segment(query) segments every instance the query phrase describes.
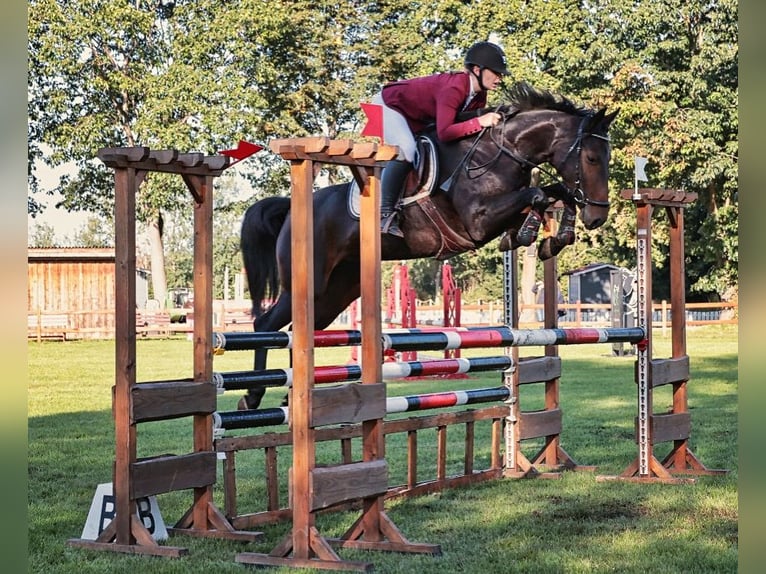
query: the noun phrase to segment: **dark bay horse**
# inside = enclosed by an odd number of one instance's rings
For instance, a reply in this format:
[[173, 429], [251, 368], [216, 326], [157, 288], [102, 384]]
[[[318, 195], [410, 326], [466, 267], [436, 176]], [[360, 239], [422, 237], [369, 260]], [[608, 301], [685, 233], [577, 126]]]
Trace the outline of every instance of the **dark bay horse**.
[[[619, 110], [609, 114], [579, 106], [565, 98], [518, 83], [509, 93], [510, 101], [496, 109], [504, 119], [495, 128], [485, 128], [478, 136], [438, 145], [438, 177], [434, 192], [423, 201], [406, 202], [417, 186], [408, 184], [399, 217], [405, 239], [383, 234], [381, 247], [383, 261], [431, 257], [442, 259], [480, 247], [506, 232], [506, 249], [531, 244], [537, 234], [533, 215], [538, 214], [537, 223], [551, 200], [561, 200], [566, 204], [558, 237], [546, 238], [540, 248], [541, 258], [549, 257], [574, 240], [574, 220], [577, 207], [584, 227], [594, 229], [606, 223], [608, 212], [608, 165], [611, 157], [607, 130]], [[241, 231], [241, 247], [253, 305], [254, 331], [277, 331], [291, 322], [290, 198], [268, 197], [253, 204], [245, 213]], [[348, 213], [349, 182], [318, 189], [314, 194], [314, 217], [315, 329], [324, 329], [360, 295], [359, 270], [359, 222]], [[551, 165], [561, 180], [546, 187], [530, 187], [532, 168], [536, 167], [555, 178], [542, 164]], [[257, 408], [264, 393], [264, 388], [250, 390], [240, 403], [239, 408]], [[255, 370], [266, 368], [266, 350], [255, 351]], [[262, 307], [267, 299], [275, 302], [268, 308]]]

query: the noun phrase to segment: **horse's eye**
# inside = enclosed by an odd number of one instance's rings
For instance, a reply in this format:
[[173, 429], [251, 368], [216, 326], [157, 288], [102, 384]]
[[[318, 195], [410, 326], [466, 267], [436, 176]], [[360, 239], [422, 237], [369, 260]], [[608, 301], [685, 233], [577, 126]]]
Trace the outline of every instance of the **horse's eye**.
[[596, 156], [592, 155], [586, 155], [586, 160], [589, 164], [594, 165], [596, 165], [598, 163], [598, 159]]

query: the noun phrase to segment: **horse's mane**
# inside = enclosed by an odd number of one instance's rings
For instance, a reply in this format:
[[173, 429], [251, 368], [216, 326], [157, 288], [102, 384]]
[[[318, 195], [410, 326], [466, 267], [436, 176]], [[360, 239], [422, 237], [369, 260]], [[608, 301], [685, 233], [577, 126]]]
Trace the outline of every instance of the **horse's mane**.
[[518, 82], [506, 90], [506, 96], [508, 100], [503, 107], [511, 108], [521, 111], [544, 109], [565, 112], [573, 115], [584, 116], [590, 114], [591, 110], [581, 105], [575, 103], [569, 99], [560, 95], [551, 92], [547, 90], [538, 89], [525, 82]]

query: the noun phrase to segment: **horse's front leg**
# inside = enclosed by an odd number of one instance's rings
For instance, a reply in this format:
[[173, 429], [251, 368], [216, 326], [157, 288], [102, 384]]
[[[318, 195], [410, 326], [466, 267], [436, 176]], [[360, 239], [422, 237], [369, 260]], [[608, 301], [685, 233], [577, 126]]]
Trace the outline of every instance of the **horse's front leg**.
[[521, 225], [509, 227], [501, 239], [499, 249], [503, 251], [514, 250], [519, 247], [532, 245], [538, 237], [540, 227], [552, 199], [557, 199], [564, 188], [558, 183], [542, 187], [530, 187], [519, 191], [518, 203], [525, 207], [521, 212], [522, 217], [526, 211], [526, 217]]
[[516, 235], [516, 242], [521, 246], [528, 246], [535, 242], [538, 235], [540, 226], [550, 202], [544, 192], [538, 188], [531, 188], [534, 192], [531, 201], [531, 207], [524, 222]]
[[566, 246], [574, 243], [575, 239], [575, 230], [576, 208], [572, 205], [566, 204], [561, 217], [558, 231], [556, 235], [551, 237], [547, 237], [541, 242], [538, 253], [541, 260], [545, 260], [555, 256]]

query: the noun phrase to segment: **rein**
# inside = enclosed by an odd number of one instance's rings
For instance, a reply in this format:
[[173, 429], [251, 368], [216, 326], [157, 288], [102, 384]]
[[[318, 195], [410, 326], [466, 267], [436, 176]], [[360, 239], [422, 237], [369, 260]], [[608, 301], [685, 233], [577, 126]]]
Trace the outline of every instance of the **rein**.
[[[609, 142], [610, 137], [584, 131], [585, 123], [592, 118], [592, 113], [583, 117], [578, 128], [578, 132], [564, 159], [564, 163], [574, 151], [577, 155], [575, 187], [571, 189], [563, 179], [541, 165], [531, 161], [517, 154], [504, 144], [504, 127], [506, 122], [516, 114], [517, 110], [510, 114], [499, 112], [499, 106], [495, 111], [502, 114], [503, 120], [500, 132], [503, 136], [501, 141], [497, 141], [493, 135], [494, 131], [490, 130], [490, 139], [497, 147], [497, 153], [485, 163], [472, 167], [468, 166], [468, 161], [474, 154], [480, 140], [489, 128], [484, 128], [477, 136], [463, 159], [448, 180], [451, 184], [452, 177], [465, 165], [467, 178], [474, 179], [484, 175], [503, 153], [521, 165], [531, 169], [536, 168], [553, 179], [561, 179], [561, 185], [566, 191], [566, 197], [562, 197], [563, 201], [571, 202], [580, 207], [591, 205], [599, 207], [609, 207], [611, 202], [594, 200], [587, 197], [581, 186], [580, 171], [582, 144], [585, 137], [594, 137]], [[472, 172], [483, 170], [478, 174], [472, 176]]]

